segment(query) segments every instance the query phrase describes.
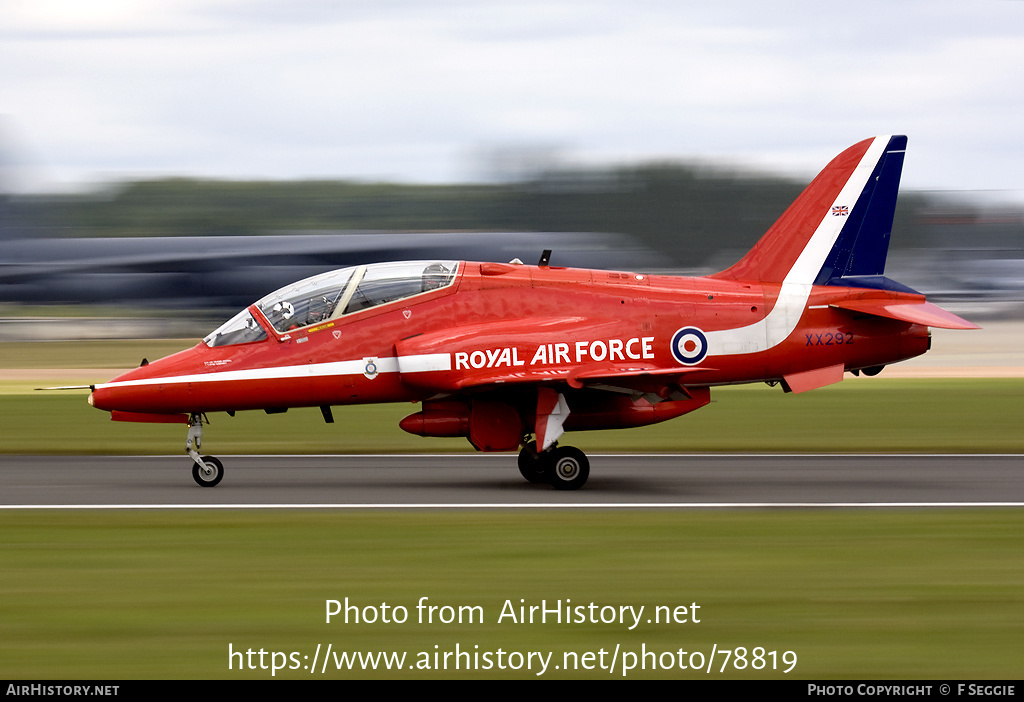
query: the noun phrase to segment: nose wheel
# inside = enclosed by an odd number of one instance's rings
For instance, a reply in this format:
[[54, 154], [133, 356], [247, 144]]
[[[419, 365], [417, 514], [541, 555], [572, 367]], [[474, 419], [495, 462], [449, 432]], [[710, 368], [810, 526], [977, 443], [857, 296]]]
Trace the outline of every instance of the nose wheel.
[[196, 483], [203, 487], [214, 487], [222, 480], [224, 473], [223, 464], [214, 456], [200, 456], [198, 451], [201, 447], [203, 428], [203, 417], [201, 413], [192, 413], [190, 417], [186, 445], [186, 451], [193, 460], [192, 476]]
[[222, 463], [216, 457], [210, 456], [203, 456], [200, 461], [193, 464], [192, 474], [194, 479], [197, 484], [203, 487], [213, 487], [217, 485], [223, 477], [224, 472]]

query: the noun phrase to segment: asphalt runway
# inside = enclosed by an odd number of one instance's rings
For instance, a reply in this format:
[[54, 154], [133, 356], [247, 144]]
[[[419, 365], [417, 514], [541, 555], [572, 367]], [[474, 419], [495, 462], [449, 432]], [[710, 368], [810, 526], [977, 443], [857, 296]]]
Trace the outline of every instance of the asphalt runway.
[[582, 491], [565, 492], [524, 481], [518, 473], [515, 454], [458, 454], [454, 455], [222, 456], [226, 477], [216, 488], [201, 488], [192, 481], [190, 460], [185, 456], [138, 457], [62, 456], [5, 456], [0, 459], [0, 508], [19, 506], [111, 506], [115, 507], [254, 506], [410, 507], [457, 506], [692, 506], [970, 505], [975, 504], [1024, 506], [1024, 455], [591, 455], [591, 477]]

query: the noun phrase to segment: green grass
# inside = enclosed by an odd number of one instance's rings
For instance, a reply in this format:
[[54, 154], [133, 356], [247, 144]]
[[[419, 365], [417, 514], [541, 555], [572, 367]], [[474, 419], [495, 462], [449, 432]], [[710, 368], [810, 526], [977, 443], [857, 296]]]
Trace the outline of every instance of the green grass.
[[[795, 651], [799, 661], [790, 678], [1020, 678], [1024, 640], [1024, 561], [1019, 554], [1024, 512], [1012, 510], [842, 512], [809, 510], [720, 512], [320, 512], [25, 512], [0, 514], [0, 678], [270, 678], [270, 670], [228, 670], [228, 648], [312, 653], [318, 643], [348, 650], [432, 651], [453, 649], [523, 651], [611, 651], [620, 643], [623, 651], [711, 651], [712, 647]], [[497, 623], [506, 599], [516, 606], [568, 600], [577, 605], [644, 605], [646, 614], [635, 631], [617, 624]], [[405, 606], [410, 614], [406, 624], [325, 622], [325, 600], [347, 598], [360, 607]], [[479, 605], [483, 622], [418, 624], [415, 605], [424, 596], [434, 605]], [[700, 622], [653, 624], [645, 621], [654, 606], [689, 606], [696, 601]], [[634, 671], [634, 677], [707, 678], [706, 672]], [[787, 677], [779, 670], [716, 672], [711, 677]], [[439, 673], [403, 670], [390, 677], [431, 677]], [[530, 678], [532, 674], [505, 670], [480, 675]], [[275, 677], [309, 678], [308, 670], [284, 671]], [[598, 670], [573, 674], [595, 678], [622, 677]], [[330, 671], [327, 677], [364, 677], [371, 674]], [[443, 677], [473, 677], [476, 673], [440, 671]]]
[[[755, 451], [864, 452], [1024, 452], [1024, 433], [1019, 429], [1024, 415], [1024, 379], [849, 379], [843, 383], [800, 395], [785, 395], [781, 390], [761, 385], [716, 388], [712, 393], [714, 403], [687, 416], [658, 425], [626, 430], [582, 432], [567, 435], [566, 441], [592, 452]], [[325, 425], [317, 409], [300, 409], [269, 416], [260, 411], [239, 413], [234, 419], [223, 413], [212, 414], [204, 436], [204, 448], [213, 454], [282, 453], [437, 452], [473, 450], [465, 440], [426, 438], [406, 434], [397, 427], [399, 419], [419, 409], [417, 404], [335, 407], [336, 424]], [[108, 413], [89, 408], [84, 391], [33, 392], [36, 381], [9, 382], [0, 389], [0, 453], [168, 454], [183, 451], [185, 428], [180, 425], [153, 425], [111, 422]]]
[[[194, 346], [200, 339], [128, 339], [124, 340], [92, 340], [29, 342], [0, 342], [0, 368], [45, 369], [133, 368], [138, 366], [143, 358], [154, 360]], [[89, 382], [102, 382], [110, 378], [94, 378]]]

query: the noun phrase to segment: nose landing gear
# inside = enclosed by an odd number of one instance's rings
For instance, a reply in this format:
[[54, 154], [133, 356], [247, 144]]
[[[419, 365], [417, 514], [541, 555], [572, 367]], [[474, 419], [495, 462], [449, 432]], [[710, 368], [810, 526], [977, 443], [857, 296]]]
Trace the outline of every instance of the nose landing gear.
[[192, 476], [196, 483], [203, 487], [214, 487], [222, 480], [224, 473], [223, 464], [214, 456], [201, 456], [197, 451], [201, 448], [203, 428], [203, 417], [201, 413], [192, 413], [190, 417], [186, 445], [186, 451], [193, 460]]

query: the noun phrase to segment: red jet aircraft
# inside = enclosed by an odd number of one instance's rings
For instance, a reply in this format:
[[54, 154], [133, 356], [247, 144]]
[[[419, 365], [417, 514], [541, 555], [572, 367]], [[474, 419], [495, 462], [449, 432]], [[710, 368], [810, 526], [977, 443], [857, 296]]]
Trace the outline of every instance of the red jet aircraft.
[[925, 296], [883, 276], [906, 143], [904, 135], [864, 140], [841, 153], [820, 173], [744, 258], [724, 271], [701, 279], [548, 266], [546, 252], [539, 265], [438, 261], [401, 262], [358, 266], [318, 275], [273, 292], [235, 316], [193, 348], [139, 367], [94, 388], [88, 402], [120, 421], [188, 423], [186, 447], [198, 485], [218, 485], [224, 470], [218, 458], [200, 455], [204, 413], [319, 407], [328, 423], [333, 405], [421, 401], [421, 410], [400, 421], [402, 430], [424, 436], [465, 437], [480, 451], [519, 451], [519, 468], [525, 479], [568, 490], [581, 488], [589, 476], [589, 461], [579, 449], [557, 444], [563, 432], [641, 426], [674, 418], [708, 404], [712, 385], [763, 382], [797, 393], [840, 381], [845, 373], [875, 375], [886, 365], [925, 353], [930, 345], [929, 327], [972, 329], [978, 327], [926, 301]]

